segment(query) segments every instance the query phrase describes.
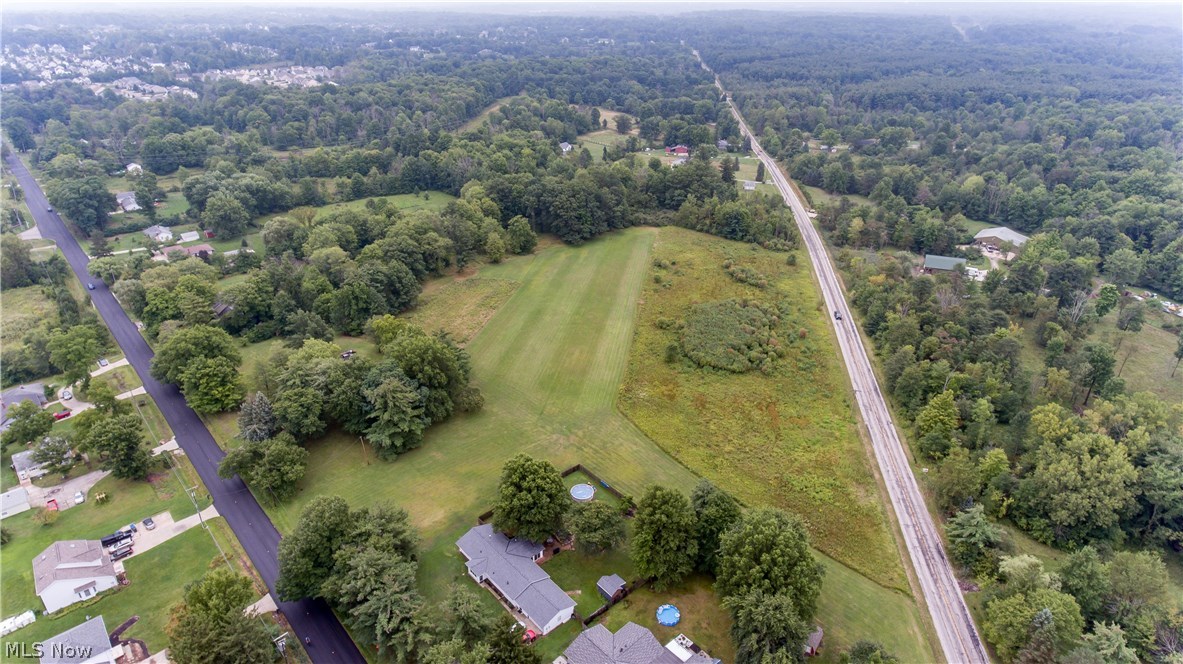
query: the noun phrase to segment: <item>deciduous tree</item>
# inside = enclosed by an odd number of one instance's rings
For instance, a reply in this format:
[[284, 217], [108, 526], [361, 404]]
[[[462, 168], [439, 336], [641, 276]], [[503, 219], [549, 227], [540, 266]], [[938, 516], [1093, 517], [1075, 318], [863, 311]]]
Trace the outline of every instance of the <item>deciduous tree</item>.
[[824, 570], [810, 553], [808, 536], [800, 519], [781, 510], [770, 508], [757, 508], [746, 513], [736, 527], [728, 531], [722, 536], [717, 569], [716, 590], [723, 598], [735, 597], [758, 591], [773, 595], [786, 594], [792, 601], [798, 616], [805, 621], [812, 621], [820, 591]]
[[634, 531], [630, 547], [631, 558], [640, 577], [653, 579], [655, 589], [663, 589], [680, 581], [693, 570], [698, 551], [698, 543], [695, 539], [697, 524], [693, 509], [688, 499], [678, 491], [660, 486], [651, 486], [646, 491], [639, 503], [634, 522]]
[[626, 531], [624, 519], [619, 510], [602, 501], [594, 501], [575, 505], [569, 511], [567, 517], [567, 529], [574, 535], [576, 548], [586, 553], [599, 553], [610, 549], [624, 541]]
[[505, 463], [503, 469], [493, 518], [495, 527], [502, 531], [541, 543], [559, 530], [569, 502], [565, 486], [557, 469], [548, 461], [535, 459], [525, 454], [518, 454]]

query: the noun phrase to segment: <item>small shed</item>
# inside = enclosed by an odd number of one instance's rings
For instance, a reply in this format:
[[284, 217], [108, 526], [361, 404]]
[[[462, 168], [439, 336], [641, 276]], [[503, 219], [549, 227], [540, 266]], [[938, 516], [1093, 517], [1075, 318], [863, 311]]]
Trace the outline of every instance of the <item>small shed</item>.
[[563, 154], [567, 154], [569, 152], [573, 149], [572, 145], [566, 142], [560, 142], [559, 146]]
[[818, 625], [815, 630], [809, 635], [804, 646], [804, 654], [807, 656], [819, 656], [824, 636], [824, 630]]
[[614, 601], [619, 599], [623, 594], [626, 584], [623, 578], [616, 574], [601, 576], [597, 583], [597, 588], [602, 596], [609, 601]]
[[746, 191], [755, 191], [757, 183], [754, 181], [743, 181], [743, 189]]

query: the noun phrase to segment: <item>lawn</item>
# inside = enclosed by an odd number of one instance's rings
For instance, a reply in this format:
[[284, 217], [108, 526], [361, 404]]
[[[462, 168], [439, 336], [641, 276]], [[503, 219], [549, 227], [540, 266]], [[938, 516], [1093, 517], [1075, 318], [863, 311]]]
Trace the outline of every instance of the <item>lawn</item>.
[[[163, 544], [127, 560], [125, 564], [129, 585], [105, 594], [95, 601], [69, 607], [51, 617], [40, 616], [35, 623], [6, 637], [6, 641], [21, 641], [27, 643], [43, 640], [80, 624], [93, 616], [102, 615], [107, 629], [111, 631], [133, 615], [140, 619], [124, 633], [122, 637], [143, 640], [151, 652], [158, 652], [168, 646], [164, 628], [169, 623], [171, 607], [180, 601], [186, 585], [197, 580], [213, 567], [225, 564], [209, 532], [202, 528], [193, 528]], [[219, 518], [210, 522], [215, 531], [222, 530], [221, 541], [229, 534], [224, 531], [223, 520]]]
[[602, 576], [618, 574], [627, 582], [634, 580], [636, 576], [626, 545], [598, 554], [590, 555], [575, 551], [564, 551], [542, 565], [543, 569], [549, 574], [554, 581], [576, 601], [576, 614], [585, 619], [607, 602], [597, 590], [596, 584]]
[[588, 149], [594, 162], [602, 162], [604, 147], [613, 148], [619, 146], [623, 146], [630, 136], [635, 136], [635, 134], [621, 134], [616, 131], [610, 120], [609, 128], [584, 134], [579, 136], [575, 145], [575, 150], [568, 154], [576, 154], [578, 150], [584, 148]]
[[[132, 481], [106, 477], [88, 492], [89, 499], [83, 504], [60, 512], [58, 520], [52, 526], [39, 526], [33, 519], [35, 509], [4, 519], [4, 527], [12, 533], [12, 540], [0, 550], [0, 615], [9, 616], [31, 609], [39, 613], [45, 608], [34, 593], [31, 560], [54, 541], [65, 539], [100, 538], [127, 524], [164, 511], [169, 511], [176, 520], [194, 514], [193, 504], [183, 489], [179, 475], [188, 481], [193, 475], [186, 459], [176, 473], [154, 476], [152, 481]], [[106, 493], [110, 501], [99, 505], [93, 498], [100, 493]], [[203, 508], [209, 504], [207, 497], [199, 496], [199, 503]]]
[[111, 387], [117, 395], [142, 386], [143, 384], [134, 368], [129, 365], [125, 365], [116, 368], [94, 377], [90, 380], [92, 384], [99, 383], [104, 383]]
[[[337, 431], [309, 444], [309, 469], [295, 501], [268, 510], [280, 532], [291, 532], [305, 504], [317, 495], [337, 494], [356, 507], [387, 501], [408, 510], [423, 539], [419, 584], [431, 604], [442, 600], [453, 583], [469, 583], [454, 543], [493, 502], [502, 464], [513, 454], [524, 451], [563, 468], [580, 463], [627, 494], [639, 496], [647, 485], [657, 483], [690, 491], [699, 476], [665, 453], [615, 408], [630, 354], [636, 319], [655, 239], [659, 250], [671, 231], [707, 244], [723, 241], [675, 229], [636, 228], [607, 235], [579, 247], [550, 247], [532, 255], [480, 268], [479, 278], [518, 281], [521, 285], [469, 343], [475, 384], [482, 389], [487, 403], [481, 412], [456, 416], [428, 431], [423, 446], [391, 462], [380, 461], [362, 440]], [[830, 560], [831, 571], [823, 591], [819, 619], [832, 628], [839, 643], [865, 638], [898, 644], [897, 653], [924, 653], [914, 660], [932, 660], [921, 632], [916, 607], [904, 594], [889, 590]], [[849, 491], [838, 481], [813, 483], [855, 503], [853, 509], [831, 510], [860, 529], [865, 514], [878, 518], [860, 536], [888, 538], [848, 404], [825, 418], [797, 421], [795, 428], [819, 427], [818, 437], [844, 441], [832, 455], [848, 457], [845, 464], [826, 458], [835, 468], [869, 482]], [[871, 543], [883, 553], [874, 572], [879, 579], [902, 576], [896, 548], [886, 540]], [[836, 382], [831, 394], [791, 392], [803, 405], [813, 400], [833, 409], [844, 403], [844, 389]], [[691, 637], [727, 652], [726, 627], [708, 618], [717, 636], [710, 637], [705, 628]], [[539, 643], [560, 653], [579, 628], [568, 624]], [[746, 471], [723, 472], [717, 459], [694, 458], [697, 470], [729, 480]], [[800, 479], [786, 476], [762, 488], [776, 500]], [[244, 353], [244, 364], [265, 360], [269, 351], [257, 344]], [[739, 486], [749, 505], [769, 501], [750, 485]], [[848, 550], [861, 553], [864, 549], [847, 542]], [[821, 328], [821, 315], [807, 324]], [[496, 605], [490, 595], [481, 601]]]
[[415, 308], [404, 314], [407, 319], [431, 331], [441, 329], [449, 333], [458, 343], [465, 344], [477, 334], [495, 313], [517, 290], [519, 281], [485, 277], [483, 272], [466, 278], [446, 278], [432, 281], [421, 295]]
[[456, 416], [428, 431], [423, 447], [392, 462], [380, 462], [353, 437], [336, 432], [310, 445], [309, 470], [296, 500], [271, 512], [281, 532], [292, 528], [304, 503], [318, 494], [338, 493], [357, 506], [388, 500], [407, 508], [427, 540], [468, 523], [490, 506], [503, 462], [521, 450], [549, 460], [561, 469], [579, 463], [612, 480], [625, 492], [639, 495], [650, 482], [689, 488], [696, 476], [663, 453], [615, 410], [615, 396], [624, 370], [640, 284], [655, 230], [638, 229], [610, 235], [578, 248], [553, 247], [532, 255], [481, 269], [484, 278], [521, 280], [521, 286], [468, 345], [472, 358], [474, 382], [483, 390], [487, 404], [480, 413]]
[[441, 191], [430, 190], [419, 194], [404, 194], [367, 198], [329, 205], [319, 208], [319, 214], [323, 214], [334, 209], [342, 208], [358, 210], [365, 210], [365, 203], [370, 200], [385, 200], [404, 212], [414, 210], [440, 211], [456, 197]]
[[[652, 258], [670, 266], [652, 268], [654, 277], [645, 280], [637, 328], [620, 401], [623, 412], [670, 454], [750, 505], [771, 504], [803, 516], [815, 547], [889, 588], [907, 591], [908, 587], [870, 463], [857, 430], [853, 407], [826, 317], [821, 311], [807, 261], [802, 254], [796, 266], [788, 266], [784, 255], [672, 227], [662, 228]], [[754, 298], [766, 301], [787, 300], [794, 308], [792, 326], [807, 338], [805, 351], [792, 351], [771, 376], [758, 371], [736, 374], [702, 369], [686, 360], [666, 363], [665, 349], [677, 340], [678, 331], [658, 329], [659, 320], [679, 321], [694, 303], [718, 301], [730, 298]], [[734, 281], [721, 266], [728, 258], [767, 277], [770, 286], [763, 290]]]
[[483, 125], [488, 117], [495, 111], [499, 109], [504, 105], [517, 97], [517, 95], [500, 98], [485, 108], [478, 115], [466, 122], [457, 129], [457, 133], [460, 134], [478, 129]]
[[[675, 586], [659, 593], [647, 587], [635, 591], [606, 613], [600, 622], [615, 632], [628, 622], [633, 622], [651, 630], [662, 645], [683, 633], [712, 656], [726, 662], [735, 662], [735, 654], [729, 633], [731, 622], [730, 616], [719, 605], [714, 594], [712, 579], [704, 576], [694, 576]], [[682, 618], [676, 627], [664, 627], [656, 621], [656, 609], [667, 602], [679, 608]]]

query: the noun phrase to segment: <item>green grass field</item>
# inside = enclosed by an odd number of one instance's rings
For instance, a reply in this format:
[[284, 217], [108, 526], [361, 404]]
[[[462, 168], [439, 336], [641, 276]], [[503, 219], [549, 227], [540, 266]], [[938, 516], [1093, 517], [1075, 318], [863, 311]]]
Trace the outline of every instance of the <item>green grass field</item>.
[[[83, 623], [91, 616], [102, 615], [108, 632], [133, 616], [139, 616], [139, 620], [123, 634], [124, 638], [141, 639], [153, 653], [168, 647], [168, 642], [164, 630], [169, 621], [171, 607], [181, 600], [185, 585], [197, 580], [213, 567], [225, 565], [210, 533], [201, 528], [194, 528], [144, 553], [128, 559], [125, 564], [129, 585], [102, 595], [98, 600], [66, 608], [53, 616], [39, 616], [36, 622], [6, 637], [4, 641], [30, 643], [43, 640]], [[211, 529], [225, 548], [229, 533], [222, 518], [211, 520]], [[5, 656], [2, 661], [18, 661]]]
[[26, 287], [7, 289], [0, 296], [0, 344], [6, 349], [24, 347], [23, 337], [26, 333], [41, 326], [46, 320], [52, 324], [57, 318], [57, 309], [53, 301], [46, 297], [41, 286], [35, 285]]
[[[485, 394], [486, 405], [480, 413], [456, 416], [430, 430], [422, 447], [391, 462], [381, 462], [361, 440], [336, 431], [309, 445], [309, 469], [296, 500], [268, 510], [280, 531], [291, 532], [305, 503], [317, 495], [338, 494], [357, 507], [388, 501], [407, 509], [423, 538], [420, 584], [430, 602], [443, 600], [451, 583], [468, 583], [454, 542], [493, 501], [502, 463], [521, 450], [563, 467], [581, 463], [629, 495], [638, 495], [652, 482], [689, 491], [699, 477], [660, 448], [617, 410], [617, 396], [629, 361], [639, 301], [643, 299], [654, 241], [672, 231], [715, 244], [723, 241], [674, 229], [637, 228], [605, 236], [580, 247], [550, 247], [535, 254], [480, 268], [477, 279], [517, 281], [521, 284], [469, 343], [475, 382]], [[905, 594], [888, 589], [821, 555], [830, 571], [823, 591], [819, 616], [839, 644], [867, 637], [896, 644], [895, 651], [910, 661], [931, 661], [915, 605]], [[855, 460], [834, 467], [867, 480], [865, 458], [856, 438], [848, 407], [819, 421], [802, 421], [799, 426], [820, 426], [817, 438], [844, 440], [842, 451]], [[855, 515], [870, 513], [882, 519], [873, 482], [856, 492], [845, 491], [841, 482], [816, 481], [818, 489], [856, 500]], [[886, 540], [876, 576], [894, 578], [901, 574], [896, 550]], [[578, 629], [568, 626], [543, 640], [546, 651], [560, 652]], [[793, 392], [801, 402], [822, 397], [828, 406], [845, 403], [842, 388], [835, 386], [831, 396]], [[716, 624], [720, 609], [712, 596], [702, 600], [705, 624]], [[258, 343], [244, 353], [244, 364], [266, 360], [268, 350]], [[695, 457], [697, 471], [725, 477], [714, 462]], [[769, 488], [779, 495], [799, 480], [786, 474]], [[696, 639], [727, 649], [727, 639], [702, 633]], [[742, 495], [751, 504], [761, 502], [749, 488]], [[872, 528], [865, 531], [873, 537], [888, 537]]]
[[[751, 505], [768, 504], [782, 507], [805, 517], [814, 546], [887, 587], [907, 591], [907, 583], [887, 522], [871, 466], [855, 426], [855, 417], [839, 360], [805, 260], [788, 267], [784, 255], [675, 228], [663, 228], [652, 258], [672, 264], [668, 269], [653, 268], [665, 284], [647, 278], [627, 377], [621, 392], [621, 410], [672, 455]], [[800, 310], [791, 326], [802, 329], [813, 348], [800, 356], [791, 354], [771, 377], [755, 371], [740, 375], [701, 369], [687, 361], [665, 362], [665, 346], [677, 341], [677, 331], [657, 329], [659, 319], [679, 320], [694, 303], [746, 297], [768, 301], [787, 300]], [[771, 286], [763, 290], [734, 281], [721, 266], [728, 258], [767, 276]]]
[[489, 115], [517, 97], [517, 95], [500, 98], [491, 104], [484, 109], [479, 114], [463, 124], [457, 129], [457, 133], [460, 134], [478, 129], [484, 124]]
[[485, 277], [483, 272], [477, 276], [464, 279], [442, 279], [431, 282], [421, 295], [417, 306], [404, 315], [408, 320], [431, 331], [441, 329], [448, 332], [458, 343], [465, 344], [474, 337], [496, 312], [513, 294], [519, 286], [519, 281]]

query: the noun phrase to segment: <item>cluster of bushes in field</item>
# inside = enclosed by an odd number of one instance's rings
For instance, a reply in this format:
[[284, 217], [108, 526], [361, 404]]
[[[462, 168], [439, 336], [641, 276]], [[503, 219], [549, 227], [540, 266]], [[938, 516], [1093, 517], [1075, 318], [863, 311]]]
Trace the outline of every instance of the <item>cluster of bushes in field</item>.
[[768, 280], [766, 276], [748, 267], [736, 264], [733, 260], [727, 260], [722, 264], [725, 271], [736, 281], [762, 289], [768, 287]]
[[768, 304], [750, 300], [729, 299], [724, 301], [696, 305], [690, 309], [681, 326], [680, 335], [681, 350], [698, 365], [742, 373], [757, 369], [769, 374], [773, 370], [777, 359], [785, 357], [790, 337], [786, 332], [789, 311], [786, 303]]

